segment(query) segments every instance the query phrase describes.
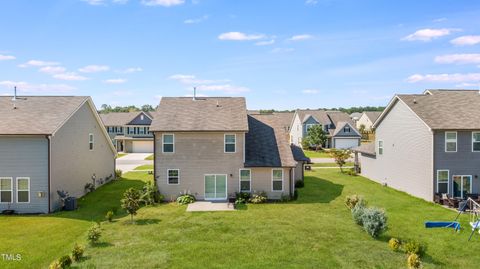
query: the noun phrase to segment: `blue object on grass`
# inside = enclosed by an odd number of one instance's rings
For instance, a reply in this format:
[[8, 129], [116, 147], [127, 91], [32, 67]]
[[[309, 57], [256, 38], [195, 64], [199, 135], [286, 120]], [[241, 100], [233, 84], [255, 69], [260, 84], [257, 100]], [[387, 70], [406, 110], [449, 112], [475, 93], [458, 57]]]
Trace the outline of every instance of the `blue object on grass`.
[[455, 221], [426, 221], [425, 224], [425, 228], [454, 228], [456, 231], [460, 229], [460, 223]]

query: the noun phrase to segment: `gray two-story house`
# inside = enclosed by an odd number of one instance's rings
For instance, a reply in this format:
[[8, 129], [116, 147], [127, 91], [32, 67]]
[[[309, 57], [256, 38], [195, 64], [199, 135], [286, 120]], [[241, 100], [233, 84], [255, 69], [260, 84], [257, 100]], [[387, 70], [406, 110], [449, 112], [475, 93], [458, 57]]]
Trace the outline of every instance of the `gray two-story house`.
[[156, 113], [162, 117], [154, 117], [150, 130], [154, 133], [155, 148], [154, 175], [157, 187], [167, 200], [175, 199], [180, 193], [188, 192], [200, 200], [225, 200], [235, 195], [236, 192], [254, 192], [265, 191], [270, 199], [279, 199], [283, 196], [293, 195], [295, 181], [301, 175], [294, 175], [298, 164], [303, 166], [304, 158], [301, 154], [293, 154], [288, 139], [283, 118], [276, 115], [247, 115], [245, 98], [237, 97], [211, 97], [205, 98], [163, 97]]
[[376, 130], [376, 136], [375, 143], [363, 145], [356, 149], [362, 175], [378, 182], [406, 192], [421, 198], [432, 201], [435, 193], [444, 194], [464, 199], [469, 195], [480, 193], [480, 92], [475, 90], [428, 90], [421, 94], [400, 94], [395, 96], [386, 109], [373, 125]]
[[71, 196], [82, 197], [85, 193], [85, 184], [90, 183], [98, 186], [113, 178], [115, 174], [115, 160], [116, 152], [102, 123], [94, 105], [90, 97], [72, 96], [23, 96], [15, 98], [0, 96], [0, 212], [4, 210], [13, 210], [18, 213], [48, 213], [59, 209], [62, 205], [57, 191], [67, 191]]
[[138, 112], [114, 112], [100, 115], [110, 137], [118, 152], [131, 153], [153, 153], [153, 135], [150, 131], [150, 125], [153, 118], [152, 113], [140, 111]]
[[307, 136], [308, 130], [311, 126], [320, 125], [327, 135], [327, 140], [323, 147], [328, 148], [347, 149], [359, 146], [361, 139], [361, 135], [355, 127], [354, 123], [348, 114], [338, 111], [312, 110], [296, 110], [292, 122], [290, 129], [290, 142], [298, 146], [302, 146], [302, 139]]

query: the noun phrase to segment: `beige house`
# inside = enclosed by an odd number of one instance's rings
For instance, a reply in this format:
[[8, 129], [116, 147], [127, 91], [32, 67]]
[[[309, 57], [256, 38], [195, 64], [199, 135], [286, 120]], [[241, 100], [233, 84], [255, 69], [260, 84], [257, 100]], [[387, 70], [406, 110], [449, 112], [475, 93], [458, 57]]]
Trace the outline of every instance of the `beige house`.
[[381, 111], [366, 111], [362, 113], [362, 114], [356, 122], [356, 125], [357, 129], [361, 129], [360, 127], [363, 125], [365, 129], [365, 131], [372, 131], [372, 126], [382, 113]]
[[303, 165], [303, 161], [297, 162], [289, 145], [287, 133], [282, 125], [285, 121], [274, 115], [247, 115], [245, 98], [207, 98], [163, 97], [156, 112], [162, 117], [154, 117], [150, 130], [154, 132], [155, 150], [154, 172], [156, 183], [161, 193], [169, 200], [175, 199], [179, 194], [187, 192], [193, 194], [198, 200], [225, 200], [235, 196], [235, 192], [254, 192], [265, 191], [270, 199], [279, 199], [283, 196], [293, 196], [295, 180], [295, 168], [299, 165]]
[[102, 123], [94, 105], [90, 97], [70, 96], [23, 96], [21, 97], [0, 97], [0, 165], [0, 211], [7, 210], [14, 210], [19, 213], [47, 213], [57, 210], [61, 206], [57, 191], [62, 190], [67, 191], [71, 196], [82, 197], [85, 193], [85, 186], [88, 182], [98, 186], [106, 182], [114, 177], [116, 152]]

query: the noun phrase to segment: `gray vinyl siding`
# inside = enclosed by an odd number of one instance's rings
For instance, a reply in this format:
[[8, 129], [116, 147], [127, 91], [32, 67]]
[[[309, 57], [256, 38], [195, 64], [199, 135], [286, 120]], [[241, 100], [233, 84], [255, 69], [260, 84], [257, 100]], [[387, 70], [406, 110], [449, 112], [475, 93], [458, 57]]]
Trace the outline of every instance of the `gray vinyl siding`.
[[[84, 187], [86, 183], [91, 183], [94, 173], [97, 180], [97, 186], [99, 186], [100, 180], [114, 174], [114, 158], [115, 154], [112, 150], [109, 144], [110, 142], [103, 133], [101, 125], [96, 121], [95, 116], [90, 108], [88, 103], [85, 103], [55, 134], [52, 138], [51, 153], [51, 202], [52, 210], [58, 209], [60, 201], [56, 190], [63, 190], [68, 191], [71, 196], [81, 197], [85, 194]], [[89, 133], [94, 133], [94, 151], [89, 150]]]
[[439, 170], [449, 170], [449, 193], [453, 195], [453, 186], [452, 177], [455, 175], [472, 175], [472, 189], [473, 193], [480, 193], [480, 184], [478, 176], [480, 173], [480, 152], [472, 152], [472, 131], [457, 131], [457, 152], [445, 152], [445, 131], [435, 131], [434, 138], [434, 166], [435, 192], [437, 192], [436, 171]]
[[[360, 160], [363, 175], [373, 180], [429, 201], [433, 200], [434, 184], [432, 172], [433, 168], [433, 136], [429, 128], [402, 102], [396, 101], [389, 112], [377, 128], [376, 133], [376, 150], [377, 154], [375, 159], [373, 158], [361, 155]], [[384, 155], [378, 155], [378, 140], [382, 140], [384, 144]]]
[[[141, 113], [131, 121], [128, 125], [150, 125], [152, 121], [146, 114]], [[144, 115], [144, 119], [142, 121], [141, 119], [141, 115]]]
[[[13, 202], [9, 207], [19, 213], [48, 213], [48, 139], [44, 136], [16, 136], [8, 137], [0, 137], [0, 177], [13, 177]], [[30, 203], [16, 203], [16, 177], [30, 177]], [[0, 203], [0, 211], [8, 209], [8, 204]], [[44, 194], [42, 198], [37, 197], [40, 191]]]
[[355, 131], [355, 128], [349, 124], [345, 126], [348, 126], [350, 126], [350, 132], [345, 132], [344, 129], [345, 125], [344, 127], [342, 127], [340, 131], [336, 134], [335, 133], [335, 137], [345, 137], [358, 138], [362, 137]]
[[[313, 117], [309, 117], [302, 125], [302, 137], [306, 137], [307, 135], [307, 125], [310, 124], [320, 124], [320, 123], [316, 121]], [[325, 126], [321, 126], [324, 128], [325, 128]]]

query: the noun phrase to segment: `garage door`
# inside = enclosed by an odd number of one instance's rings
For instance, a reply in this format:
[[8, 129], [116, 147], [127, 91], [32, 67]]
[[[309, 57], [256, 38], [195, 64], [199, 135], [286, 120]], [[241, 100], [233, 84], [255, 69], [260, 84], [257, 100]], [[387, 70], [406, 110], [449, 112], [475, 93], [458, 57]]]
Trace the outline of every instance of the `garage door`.
[[153, 141], [133, 141], [132, 144], [132, 152], [135, 153], [153, 153]]
[[351, 139], [335, 139], [335, 148], [340, 149], [348, 149], [353, 148], [358, 146], [358, 139], [353, 139], [349, 138]]

